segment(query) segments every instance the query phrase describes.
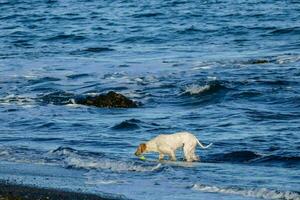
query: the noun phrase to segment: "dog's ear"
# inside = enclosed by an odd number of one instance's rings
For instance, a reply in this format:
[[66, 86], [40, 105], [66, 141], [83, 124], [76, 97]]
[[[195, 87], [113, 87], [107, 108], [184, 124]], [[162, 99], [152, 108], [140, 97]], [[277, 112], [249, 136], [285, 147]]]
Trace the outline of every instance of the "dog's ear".
[[143, 143], [141, 145], [140, 143], [141, 153], [143, 153], [146, 149], [146, 145], [147, 144]]

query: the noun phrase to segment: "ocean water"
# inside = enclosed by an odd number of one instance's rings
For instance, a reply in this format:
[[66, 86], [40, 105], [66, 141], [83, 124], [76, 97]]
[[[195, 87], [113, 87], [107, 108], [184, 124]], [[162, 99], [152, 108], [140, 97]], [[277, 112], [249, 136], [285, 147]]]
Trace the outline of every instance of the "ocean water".
[[[150, 1], [122, 0], [111, 1], [81, 0], [0, 0], [0, 178], [20, 183], [94, 193], [109, 197], [135, 199], [223, 199], [227, 200], [268, 199], [300, 200], [300, 0], [276, 0], [205, 0], [201, 1], [183, 0], [154, 0]], [[214, 143], [209, 149], [196, 148], [202, 162], [190, 163], [182, 162], [182, 152], [177, 152], [178, 162], [158, 162], [156, 153], [145, 155], [146, 161], [140, 160], [133, 155], [137, 145], [163, 133], [172, 133], [179, 131], [190, 131], [205, 144]], [[109, 91], [120, 92], [131, 99], [140, 102], [139, 108], [129, 109], [114, 109], [90, 107], [77, 105], [73, 98], [78, 96], [102, 94]]]

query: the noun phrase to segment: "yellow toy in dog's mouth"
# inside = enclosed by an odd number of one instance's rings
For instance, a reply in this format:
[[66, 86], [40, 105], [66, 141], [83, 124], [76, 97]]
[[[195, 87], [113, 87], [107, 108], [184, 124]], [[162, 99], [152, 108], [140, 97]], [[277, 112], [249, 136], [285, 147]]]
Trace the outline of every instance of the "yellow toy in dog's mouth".
[[138, 157], [142, 160], [146, 160], [147, 159], [143, 156]]

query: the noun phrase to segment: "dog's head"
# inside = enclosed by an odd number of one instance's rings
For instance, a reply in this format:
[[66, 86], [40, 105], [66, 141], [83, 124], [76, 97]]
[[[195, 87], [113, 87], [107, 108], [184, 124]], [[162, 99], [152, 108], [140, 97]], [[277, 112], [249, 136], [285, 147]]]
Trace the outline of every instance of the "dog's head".
[[135, 153], [136, 156], [139, 156], [145, 152], [146, 148], [146, 144], [144, 143], [143, 143], [139, 145]]

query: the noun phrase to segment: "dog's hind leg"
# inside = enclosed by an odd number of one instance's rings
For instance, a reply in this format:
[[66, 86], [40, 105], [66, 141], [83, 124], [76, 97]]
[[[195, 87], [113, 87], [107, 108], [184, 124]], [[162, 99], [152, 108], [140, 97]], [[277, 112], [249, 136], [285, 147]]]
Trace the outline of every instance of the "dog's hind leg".
[[186, 148], [184, 148], [184, 156], [186, 160], [186, 161], [190, 162], [194, 159], [191, 158], [189, 150]]
[[196, 158], [197, 160], [197, 156], [195, 154], [195, 150], [196, 144], [191, 144], [189, 145], [185, 144], [183, 149], [186, 161], [189, 162], [191, 162], [195, 160]]
[[199, 161], [200, 160], [199, 155], [198, 157], [195, 153], [195, 149], [194, 148], [191, 152], [191, 157], [193, 161]]

